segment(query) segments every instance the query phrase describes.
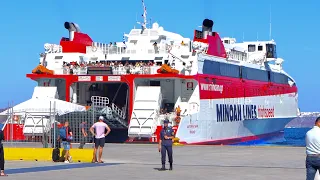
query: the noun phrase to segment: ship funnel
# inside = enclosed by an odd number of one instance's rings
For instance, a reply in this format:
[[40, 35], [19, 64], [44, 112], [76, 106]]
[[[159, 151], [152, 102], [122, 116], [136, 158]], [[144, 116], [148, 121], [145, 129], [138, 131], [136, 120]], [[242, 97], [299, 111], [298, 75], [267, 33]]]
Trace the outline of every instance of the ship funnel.
[[212, 28], [214, 23], [213, 21], [208, 19], [204, 19], [202, 27], [203, 37], [203, 39], [207, 39], [207, 35], [212, 35]]
[[64, 26], [69, 32], [69, 40], [72, 41], [74, 37], [74, 32], [80, 32], [80, 29], [78, 25], [74, 23], [70, 22], [66, 22], [65, 21]]

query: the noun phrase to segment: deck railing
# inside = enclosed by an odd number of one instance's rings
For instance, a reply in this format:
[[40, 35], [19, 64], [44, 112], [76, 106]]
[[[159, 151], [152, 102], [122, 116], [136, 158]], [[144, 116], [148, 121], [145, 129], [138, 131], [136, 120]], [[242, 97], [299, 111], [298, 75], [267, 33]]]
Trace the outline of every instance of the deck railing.
[[[112, 74], [116, 75], [135, 74], [158, 74], [156, 70], [160, 68], [160, 66], [144, 66], [136, 67], [118, 66], [120, 67], [115, 66], [113, 67], [112, 68]], [[73, 68], [63, 67], [63, 74], [68, 75], [72, 74], [75, 75], [87, 75], [87, 67], [75, 67]]]

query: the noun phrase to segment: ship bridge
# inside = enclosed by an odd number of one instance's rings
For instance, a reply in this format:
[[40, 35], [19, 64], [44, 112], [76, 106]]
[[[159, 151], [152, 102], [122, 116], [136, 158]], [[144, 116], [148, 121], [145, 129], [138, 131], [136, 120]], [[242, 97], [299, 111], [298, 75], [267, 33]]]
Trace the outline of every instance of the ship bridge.
[[223, 43], [226, 49], [228, 56], [226, 57], [230, 60], [233, 60], [244, 61], [248, 63], [258, 64], [262, 64], [267, 61], [280, 61], [277, 57], [276, 47], [276, 43], [274, 40], [266, 41], [246, 41], [239, 43], [237, 43], [235, 38], [225, 37], [226, 38], [222, 38]]

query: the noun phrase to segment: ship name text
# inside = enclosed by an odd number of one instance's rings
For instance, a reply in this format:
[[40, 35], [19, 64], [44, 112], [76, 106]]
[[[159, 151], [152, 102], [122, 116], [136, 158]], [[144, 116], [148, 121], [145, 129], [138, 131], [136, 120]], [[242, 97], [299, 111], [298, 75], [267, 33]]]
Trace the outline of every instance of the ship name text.
[[210, 84], [202, 83], [199, 85], [201, 86], [201, 90], [206, 91], [214, 91], [222, 93], [223, 91], [223, 85], [214, 84]]
[[251, 105], [230, 104], [216, 104], [216, 114], [217, 122], [224, 122], [231, 121], [229, 122], [248, 120], [262, 118], [270, 118], [274, 117], [274, 107], [270, 108], [266, 108], [264, 107], [251, 104]]

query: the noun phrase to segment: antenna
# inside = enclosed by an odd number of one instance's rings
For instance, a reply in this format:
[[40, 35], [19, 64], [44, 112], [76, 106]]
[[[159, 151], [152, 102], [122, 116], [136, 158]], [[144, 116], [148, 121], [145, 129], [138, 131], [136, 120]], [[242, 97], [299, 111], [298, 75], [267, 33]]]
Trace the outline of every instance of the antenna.
[[142, 0], [143, 12], [142, 16], [143, 18], [143, 22], [138, 24], [141, 24], [142, 28], [142, 30], [146, 29], [147, 27], [146, 28], [147, 22], [147, 12], [146, 7], [144, 3], [144, 0]]
[[271, 41], [272, 37], [272, 26], [271, 13], [271, 3], [270, 5], [270, 11], [269, 9], [270, 17], [270, 22], [269, 27], [270, 25], [269, 29], [270, 27], [269, 32], [269, 37]]

